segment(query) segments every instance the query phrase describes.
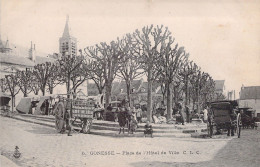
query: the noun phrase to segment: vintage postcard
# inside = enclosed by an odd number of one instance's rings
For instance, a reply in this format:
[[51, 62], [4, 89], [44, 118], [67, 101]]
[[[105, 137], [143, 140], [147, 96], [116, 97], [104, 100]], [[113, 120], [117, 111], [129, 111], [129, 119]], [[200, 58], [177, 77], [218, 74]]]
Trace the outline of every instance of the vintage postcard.
[[188, 167], [192, 166], [203, 167], [225, 166], [230, 167], [259, 166], [260, 162], [260, 46], [260, 1], [254, 0], [181, 0], [29, 0], [0, 0], [0, 130], [0, 167], [47, 167], [80, 167], [84, 166], [105, 167]]

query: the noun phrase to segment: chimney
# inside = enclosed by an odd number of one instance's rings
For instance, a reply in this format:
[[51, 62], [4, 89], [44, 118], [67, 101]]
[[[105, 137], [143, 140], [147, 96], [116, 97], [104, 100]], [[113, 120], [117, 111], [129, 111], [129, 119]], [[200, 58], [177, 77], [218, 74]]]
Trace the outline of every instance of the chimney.
[[31, 48], [29, 50], [29, 59], [33, 61], [34, 63], [36, 59], [35, 49], [35, 45], [34, 43], [34, 47], [33, 49], [33, 44], [31, 40]]

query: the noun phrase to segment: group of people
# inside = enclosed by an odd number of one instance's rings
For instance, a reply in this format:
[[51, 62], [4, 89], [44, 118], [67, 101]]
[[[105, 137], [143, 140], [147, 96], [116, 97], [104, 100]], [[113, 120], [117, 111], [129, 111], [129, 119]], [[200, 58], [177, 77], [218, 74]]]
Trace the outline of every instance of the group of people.
[[173, 115], [174, 113], [176, 116], [176, 124], [181, 123], [183, 126], [185, 123], [186, 122], [190, 123], [192, 119], [192, 113], [190, 109], [187, 105], [184, 105], [182, 99], [180, 99], [178, 103], [175, 106]]
[[[137, 107], [132, 109], [129, 107], [129, 103], [127, 100], [123, 100], [121, 104], [118, 106], [119, 110], [118, 116], [118, 120], [120, 128], [119, 131], [119, 135], [122, 131], [124, 134], [124, 130], [125, 126], [127, 126], [128, 132], [133, 134], [138, 126], [138, 122], [139, 124], [141, 121], [142, 115], [142, 111], [140, 107]], [[147, 134], [152, 136], [150, 137], [154, 137], [151, 135], [153, 134], [152, 126], [148, 120], [145, 126], [144, 132], [145, 138]]]
[[[119, 104], [118, 109], [119, 110], [118, 115], [118, 120], [120, 128], [119, 130], [119, 134], [120, 134], [122, 130], [124, 134], [124, 129], [126, 125], [128, 129], [128, 133], [134, 133], [135, 130], [138, 125], [137, 114], [134, 110], [131, 109], [128, 101], [126, 100], [122, 100], [121, 104]], [[138, 114], [138, 118], [140, 121], [140, 117]]]

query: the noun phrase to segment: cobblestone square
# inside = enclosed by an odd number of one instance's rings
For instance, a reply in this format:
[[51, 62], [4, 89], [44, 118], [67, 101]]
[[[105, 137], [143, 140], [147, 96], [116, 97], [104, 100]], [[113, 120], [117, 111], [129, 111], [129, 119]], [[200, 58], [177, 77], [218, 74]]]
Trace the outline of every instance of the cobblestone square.
[[[58, 134], [55, 129], [43, 126], [11, 119], [4, 117], [0, 117], [1, 121], [0, 127], [2, 130], [2, 134], [0, 138], [0, 144], [1, 155], [7, 158], [15, 163], [19, 166], [27, 167], [28, 166], [38, 166], [42, 167], [47, 166], [106, 166], [132, 166], [136, 167], [151, 166], [256, 166], [260, 163], [259, 158], [260, 130], [243, 130], [240, 139], [223, 135], [216, 136], [212, 139], [186, 138], [140, 138], [129, 137], [118, 138], [98, 136], [78, 133], [74, 132], [72, 137], [62, 134]], [[17, 160], [13, 156], [15, 146], [18, 146], [22, 156]]]

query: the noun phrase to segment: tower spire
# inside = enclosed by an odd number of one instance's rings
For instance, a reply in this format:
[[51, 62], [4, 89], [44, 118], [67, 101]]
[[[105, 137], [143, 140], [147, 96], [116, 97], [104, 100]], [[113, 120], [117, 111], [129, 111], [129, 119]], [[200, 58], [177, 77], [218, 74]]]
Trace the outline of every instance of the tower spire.
[[71, 36], [71, 32], [69, 26], [69, 15], [67, 15], [66, 22], [63, 34], [62, 38], [63, 37], [70, 37]]
[[59, 43], [60, 51], [61, 55], [65, 55], [67, 53], [70, 55], [75, 55], [73, 56], [77, 55], [77, 40], [76, 38], [72, 36], [71, 30], [69, 26], [69, 15], [67, 15], [66, 20], [66, 21], [62, 37], [59, 39]]
[[68, 24], [69, 19], [69, 15], [67, 15], [66, 21]]

